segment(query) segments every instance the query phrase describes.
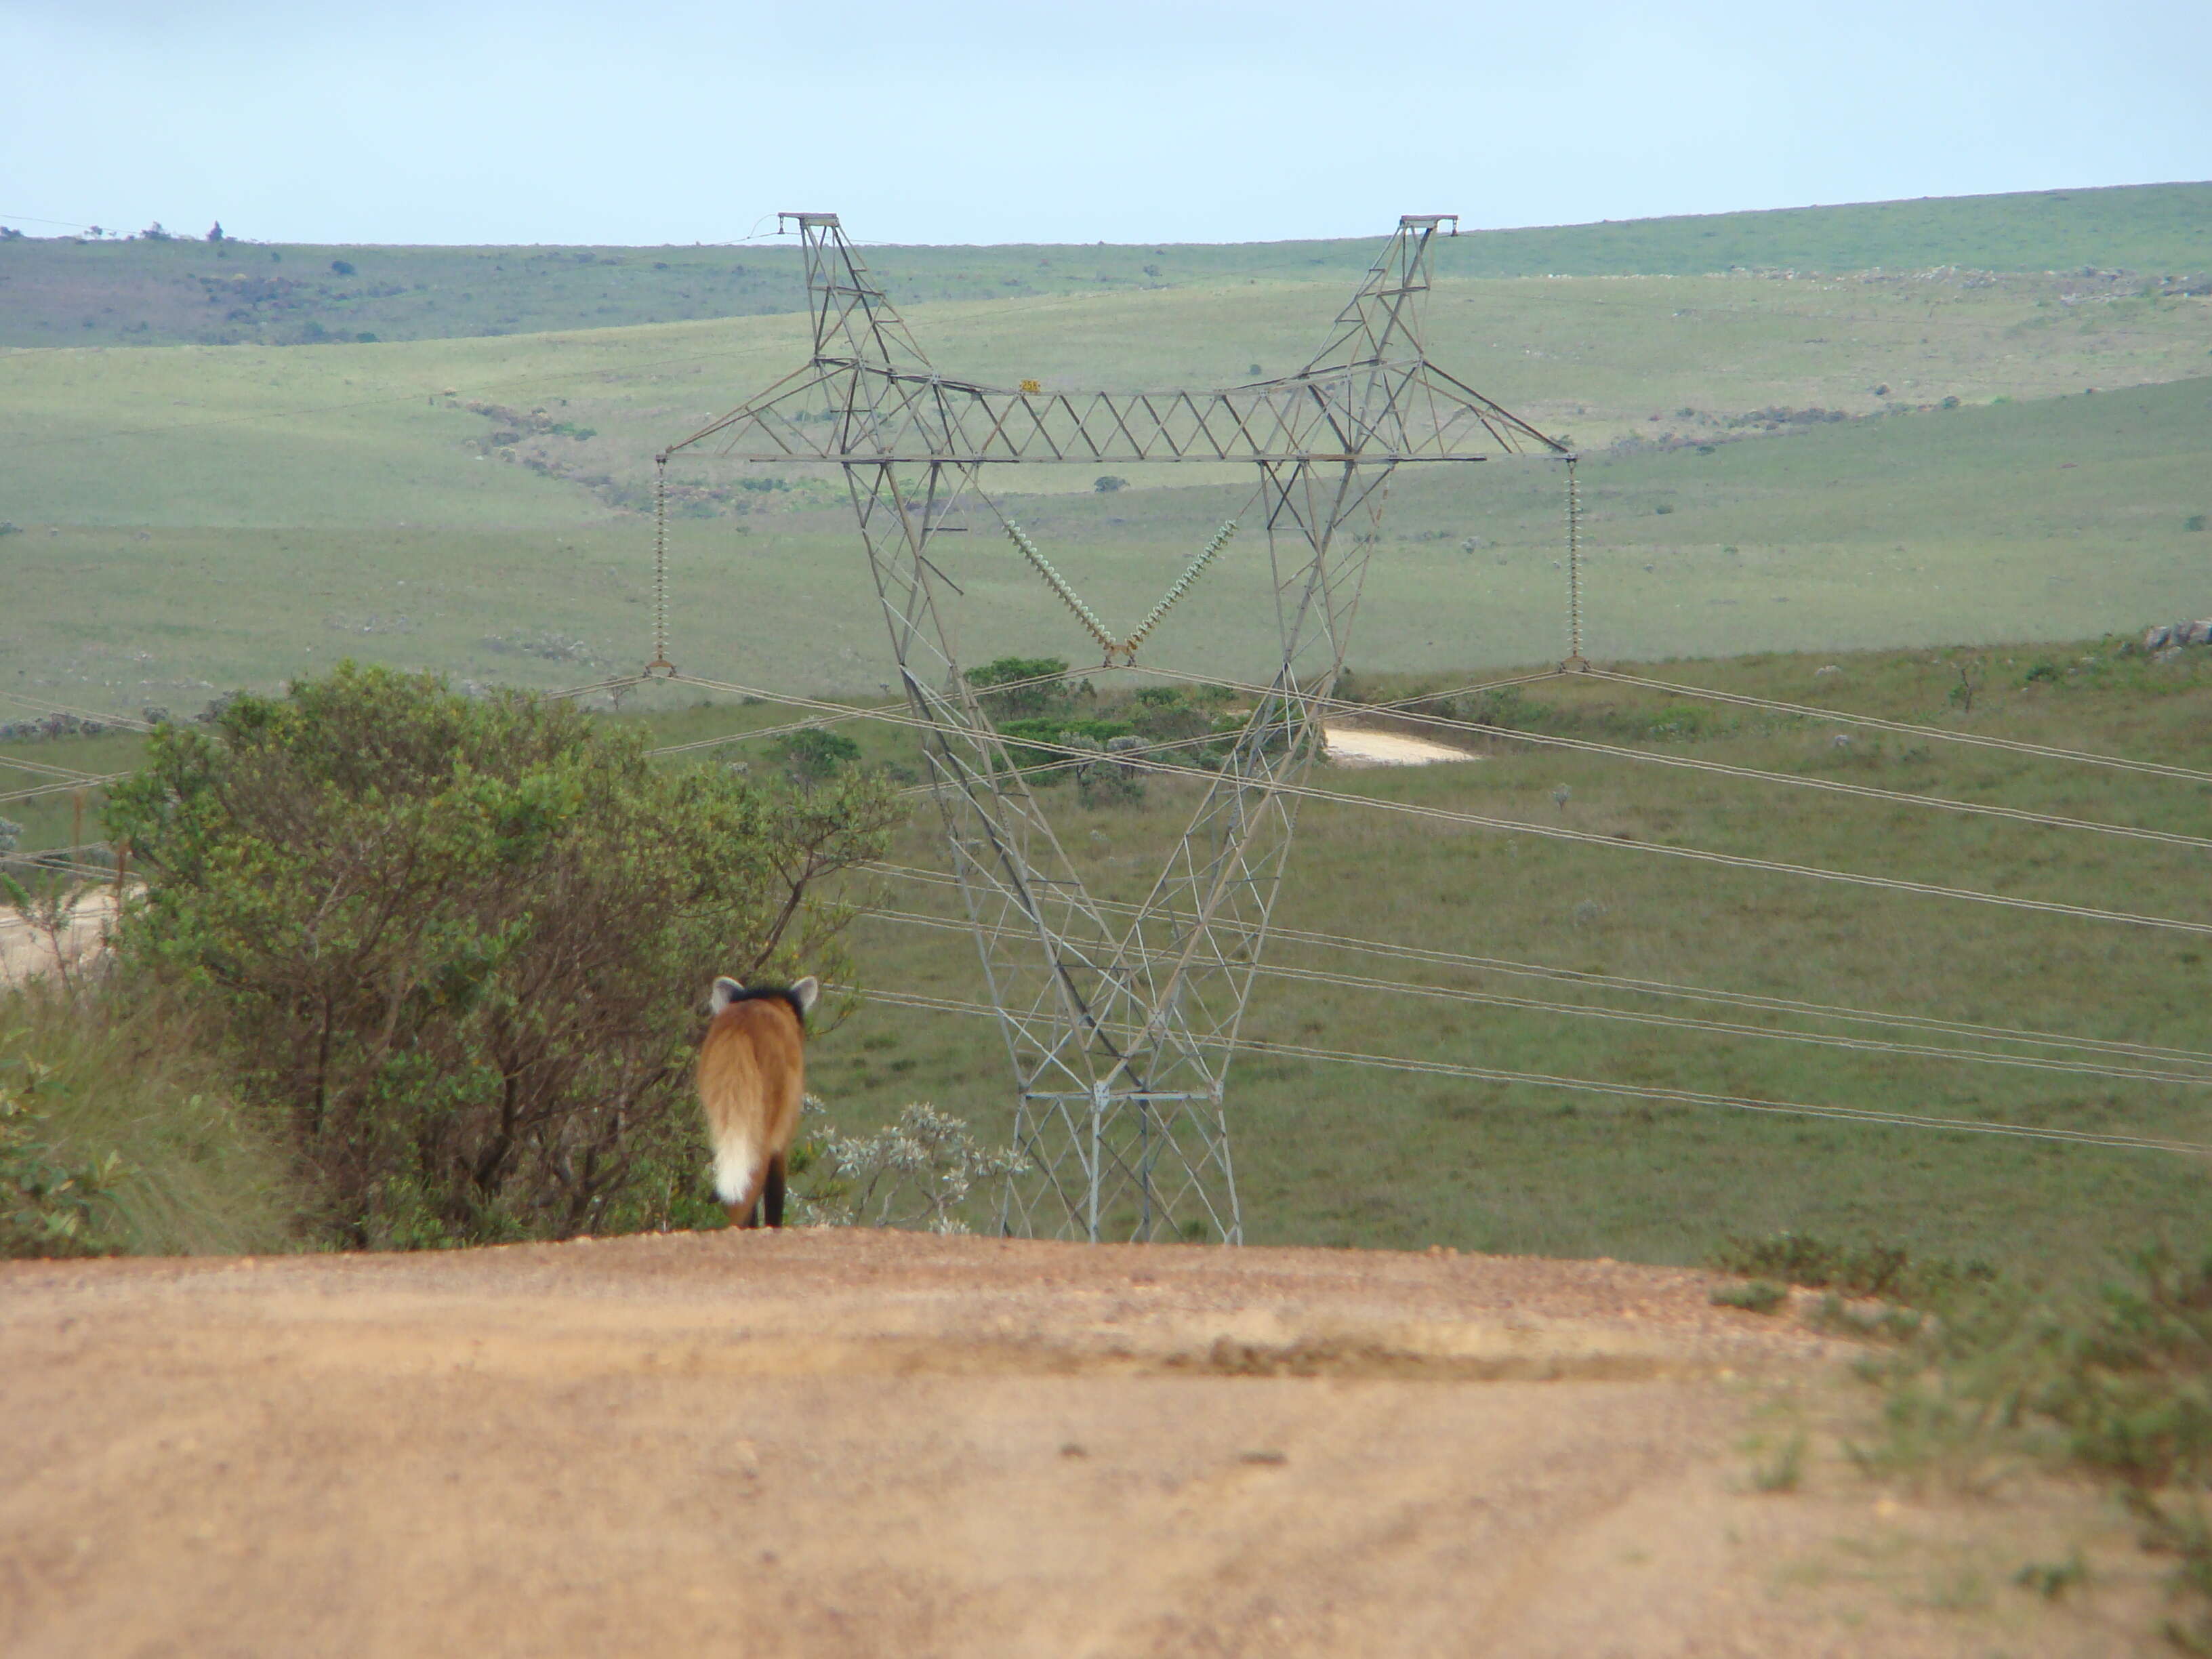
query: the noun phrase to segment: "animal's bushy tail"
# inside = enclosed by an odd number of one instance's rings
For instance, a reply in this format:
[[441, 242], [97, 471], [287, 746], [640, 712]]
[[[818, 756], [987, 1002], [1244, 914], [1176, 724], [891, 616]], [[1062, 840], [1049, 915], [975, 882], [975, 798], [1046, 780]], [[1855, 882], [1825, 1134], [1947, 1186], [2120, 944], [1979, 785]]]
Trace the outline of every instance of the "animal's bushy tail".
[[714, 1135], [714, 1188], [717, 1199], [726, 1206], [741, 1206], [748, 1210], [759, 1197], [766, 1172], [764, 1150], [758, 1134], [748, 1125], [723, 1131]]

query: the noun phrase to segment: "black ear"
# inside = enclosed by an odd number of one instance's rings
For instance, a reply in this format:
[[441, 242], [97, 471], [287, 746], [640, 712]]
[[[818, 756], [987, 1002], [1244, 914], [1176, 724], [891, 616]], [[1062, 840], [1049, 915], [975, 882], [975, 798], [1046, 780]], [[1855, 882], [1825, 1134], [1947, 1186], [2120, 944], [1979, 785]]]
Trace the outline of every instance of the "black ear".
[[818, 999], [820, 988], [817, 979], [810, 975], [799, 980], [790, 988], [802, 1012], [810, 1011]]

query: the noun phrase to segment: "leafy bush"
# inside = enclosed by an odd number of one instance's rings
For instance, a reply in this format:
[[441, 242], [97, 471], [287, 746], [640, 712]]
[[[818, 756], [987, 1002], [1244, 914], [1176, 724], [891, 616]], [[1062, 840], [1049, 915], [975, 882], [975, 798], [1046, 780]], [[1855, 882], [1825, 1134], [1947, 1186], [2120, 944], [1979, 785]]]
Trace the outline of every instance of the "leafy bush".
[[1205, 735], [1212, 728], [1212, 718], [1190, 702], [1173, 687], [1146, 687], [1136, 693], [1136, 708], [1132, 723], [1136, 734], [1157, 742], [1178, 742]]
[[[1074, 775], [1079, 796], [1084, 805], [1094, 809], [1140, 805], [1146, 794], [1143, 769], [1119, 757], [1141, 753], [1145, 746], [1142, 739], [1135, 737], [1117, 737], [1101, 745], [1100, 757], [1078, 765]], [[1091, 747], [1090, 740], [1083, 740], [1083, 746]]]
[[1008, 752], [1018, 767], [1045, 769], [1048, 777], [1071, 775], [1077, 763], [1062, 751], [1066, 748], [1091, 745], [1101, 751], [1110, 739], [1132, 735], [1132, 724], [1122, 720], [1049, 715], [1000, 721], [1000, 731], [1008, 740]]
[[505, 693], [466, 699], [434, 678], [347, 665], [279, 700], [241, 695], [205, 727], [164, 726], [150, 736], [144, 768], [112, 792], [108, 828], [130, 840], [148, 889], [119, 929], [118, 957], [130, 982], [171, 986], [218, 1021], [249, 1097], [279, 1114], [319, 1194], [324, 1231], [344, 1245], [417, 1247], [656, 1224], [703, 1165], [687, 1081], [697, 1000], [715, 973], [840, 969], [835, 944], [851, 912], [823, 898], [823, 882], [879, 851], [896, 812], [886, 787], [854, 771], [797, 794], [718, 769], [659, 769], [647, 762], [644, 733], [601, 727], [568, 704]]
[[977, 692], [985, 713], [999, 723], [1033, 717], [1067, 707], [1069, 695], [1064, 678], [1070, 665], [1066, 659], [1053, 658], [1032, 659], [1006, 656], [966, 672], [965, 678]]
[[118, 1155], [112, 1152], [97, 1163], [75, 1163], [53, 1137], [38, 1097], [56, 1081], [51, 1069], [37, 1059], [0, 1052], [0, 1256], [54, 1256], [100, 1254], [109, 1248], [101, 1237], [108, 1192], [125, 1172]]

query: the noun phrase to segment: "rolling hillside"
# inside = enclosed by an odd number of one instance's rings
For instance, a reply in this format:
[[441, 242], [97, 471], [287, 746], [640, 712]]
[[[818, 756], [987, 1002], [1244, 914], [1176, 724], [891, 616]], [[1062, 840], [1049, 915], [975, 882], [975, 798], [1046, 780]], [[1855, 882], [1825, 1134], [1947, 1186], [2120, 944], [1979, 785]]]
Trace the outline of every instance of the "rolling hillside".
[[[229, 343], [299, 344], [477, 337], [764, 314], [804, 307], [797, 250], [772, 240], [693, 247], [399, 247], [24, 238], [0, 240], [0, 345]], [[1440, 248], [1439, 274], [1469, 278], [1578, 275], [1697, 275], [1729, 269], [1905, 271], [1941, 267], [2008, 272], [2122, 272], [2130, 293], [2148, 279], [2212, 272], [2212, 184], [2191, 183], [1835, 206], [1522, 229], [1477, 228]], [[900, 303], [1134, 291], [1225, 282], [1346, 281], [1365, 267], [1373, 246], [1364, 239], [1240, 245], [880, 246], [868, 256]], [[1427, 205], [1377, 203], [1378, 234], [1401, 208]]]
[[[2203, 608], [2206, 456], [2212, 301], [2085, 295], [2052, 280], [1659, 277], [1443, 283], [1431, 311], [1437, 359], [1588, 452], [1592, 636], [1621, 655], [2077, 635]], [[802, 357], [801, 322], [782, 316], [509, 337], [289, 351], [256, 346], [26, 351], [0, 356], [0, 522], [9, 597], [0, 639], [22, 687], [100, 706], [196, 702], [219, 685], [270, 683], [349, 651], [484, 679], [563, 684], [638, 658], [649, 617], [650, 455]], [[834, 480], [687, 454], [672, 468], [672, 572], [689, 665], [755, 684], [871, 690], [883, 676], [881, 631]], [[1510, 462], [1398, 482], [1356, 657], [1371, 669], [1523, 660], [1531, 628], [1553, 633], [1560, 603], [1559, 477], [1548, 464]], [[913, 320], [939, 361], [1001, 384], [1034, 374], [1049, 385], [1215, 383], [1301, 362], [1342, 291], [1319, 283], [921, 306]], [[1127, 489], [1097, 495], [1093, 468], [1036, 469], [1009, 507], [1116, 611], [1143, 607], [1217, 525], [1243, 512], [1251, 483], [1235, 468], [1127, 468]], [[970, 592], [975, 649], [1074, 648], [1053, 602], [981, 512], [950, 564]], [[1248, 534], [1183, 608], [1182, 638], [1254, 663], [1261, 544]]]

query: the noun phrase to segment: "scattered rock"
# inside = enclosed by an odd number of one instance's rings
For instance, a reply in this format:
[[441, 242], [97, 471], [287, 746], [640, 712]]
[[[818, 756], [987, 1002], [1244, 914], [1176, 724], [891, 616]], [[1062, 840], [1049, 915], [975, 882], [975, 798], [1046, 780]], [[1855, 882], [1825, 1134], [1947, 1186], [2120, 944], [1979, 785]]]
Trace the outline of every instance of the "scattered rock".
[[2171, 647], [2212, 644], [2212, 618], [2150, 626], [2146, 631], [2142, 642], [2143, 650], [2155, 652]]

